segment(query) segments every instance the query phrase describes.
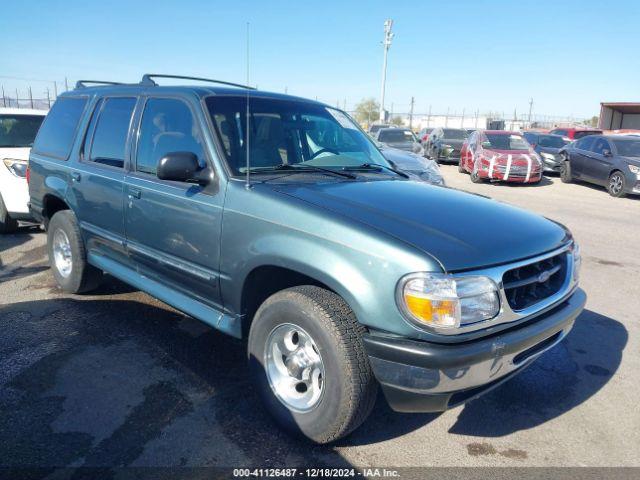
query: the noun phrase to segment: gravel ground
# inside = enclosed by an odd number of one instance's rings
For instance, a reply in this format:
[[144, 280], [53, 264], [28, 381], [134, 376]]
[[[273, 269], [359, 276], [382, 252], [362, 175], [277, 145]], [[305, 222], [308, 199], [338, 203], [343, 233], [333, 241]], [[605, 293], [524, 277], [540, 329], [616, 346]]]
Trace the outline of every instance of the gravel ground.
[[0, 465], [7, 467], [98, 466], [359, 466], [640, 466], [639, 349], [637, 313], [640, 309], [640, 199], [613, 199], [602, 189], [577, 184], [565, 186], [557, 177], [545, 178], [539, 186], [475, 185], [453, 165], [441, 167], [449, 185], [529, 209], [568, 225], [583, 248], [582, 285], [589, 297], [587, 307], [569, 337], [516, 378], [477, 400], [442, 414], [405, 415], [391, 412], [381, 397], [367, 423], [348, 438], [330, 447], [312, 446], [281, 433], [264, 412], [247, 382], [243, 343], [230, 338], [111, 278], [93, 295], [73, 296], [57, 291], [47, 267], [44, 232], [24, 226], [19, 233], [0, 237]]

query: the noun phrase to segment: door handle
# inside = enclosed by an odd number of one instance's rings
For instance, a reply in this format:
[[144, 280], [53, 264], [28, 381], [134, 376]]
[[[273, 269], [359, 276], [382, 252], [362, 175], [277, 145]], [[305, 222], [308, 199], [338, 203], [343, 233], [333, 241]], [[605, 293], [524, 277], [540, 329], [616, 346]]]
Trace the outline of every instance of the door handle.
[[135, 188], [131, 188], [129, 189], [129, 193], [128, 195], [129, 199], [140, 199], [141, 197], [141, 190]]
[[71, 175], [72, 181], [76, 182], [80, 182], [81, 178], [81, 174], [78, 172], [72, 172]]

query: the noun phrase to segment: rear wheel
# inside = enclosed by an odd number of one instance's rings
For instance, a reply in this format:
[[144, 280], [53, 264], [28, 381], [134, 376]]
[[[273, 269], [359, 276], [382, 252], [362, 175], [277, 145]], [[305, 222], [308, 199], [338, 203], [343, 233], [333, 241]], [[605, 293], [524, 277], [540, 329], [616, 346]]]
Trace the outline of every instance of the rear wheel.
[[622, 172], [618, 171], [614, 171], [610, 176], [607, 186], [607, 189], [610, 195], [614, 197], [620, 198], [625, 196], [626, 180]]
[[269, 297], [259, 308], [251, 325], [248, 343], [248, 350], [251, 376], [266, 407], [280, 425], [290, 432], [302, 435], [318, 443], [329, 443], [347, 435], [361, 424], [369, 414], [375, 402], [377, 387], [361, 338], [364, 329], [344, 300], [333, 292], [314, 286], [301, 286], [284, 290]]
[[470, 177], [471, 181], [474, 183], [478, 184], [483, 182], [483, 179], [479, 176], [478, 172], [474, 170], [474, 171], [471, 172]]
[[560, 173], [560, 178], [563, 183], [572, 183], [573, 179], [571, 168], [571, 165], [566, 155], [563, 155], [562, 159], [563, 159], [561, 166]]
[[464, 169], [463, 162], [462, 157], [461, 159], [460, 157], [458, 164], [458, 172], [460, 173], [464, 173], [467, 171]]
[[63, 291], [70, 293], [82, 293], [93, 289], [98, 286], [102, 277], [102, 272], [87, 263], [85, 249], [76, 218], [71, 210], [63, 210], [54, 214], [49, 223], [47, 233], [47, 242], [50, 264], [55, 280]]
[[0, 194], [0, 234], [7, 233], [11, 233], [16, 231], [18, 227], [18, 222], [10, 216], [6, 208], [3, 200]]

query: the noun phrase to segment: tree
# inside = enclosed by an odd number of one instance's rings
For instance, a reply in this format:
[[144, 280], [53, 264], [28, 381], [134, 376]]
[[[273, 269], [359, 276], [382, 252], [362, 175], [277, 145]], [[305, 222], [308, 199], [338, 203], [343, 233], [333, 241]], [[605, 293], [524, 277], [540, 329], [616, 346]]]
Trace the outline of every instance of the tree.
[[405, 123], [404, 122], [401, 116], [396, 116], [391, 119], [391, 124], [399, 126], [401, 126]]
[[363, 124], [370, 125], [379, 119], [379, 104], [374, 98], [370, 97], [362, 100], [355, 106], [355, 116], [356, 120]]
[[593, 116], [591, 119], [587, 120], [587, 125], [591, 126], [592, 127], [597, 127], [598, 125], [599, 117], [597, 116]]

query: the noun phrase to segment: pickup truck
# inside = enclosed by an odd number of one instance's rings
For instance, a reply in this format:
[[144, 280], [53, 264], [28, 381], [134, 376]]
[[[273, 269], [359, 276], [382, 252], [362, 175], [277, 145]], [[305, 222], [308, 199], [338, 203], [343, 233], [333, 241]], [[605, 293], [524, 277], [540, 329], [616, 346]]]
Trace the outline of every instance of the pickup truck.
[[361, 425], [371, 411], [380, 387], [392, 409], [402, 412], [436, 412], [467, 402], [514, 376], [569, 333], [587, 298], [578, 285], [581, 253], [569, 230], [550, 220], [489, 199], [411, 179], [385, 159], [375, 144], [346, 112], [318, 102], [217, 81], [188, 86], [161, 86], [163, 75], [145, 75], [139, 84], [79, 83], [75, 89], [60, 96], [41, 127], [29, 158], [30, 209], [47, 230], [48, 250], [53, 276], [62, 290], [76, 295], [97, 287], [104, 271], [225, 333], [246, 340], [251, 379], [268, 410], [284, 428], [321, 444], [336, 441]]

